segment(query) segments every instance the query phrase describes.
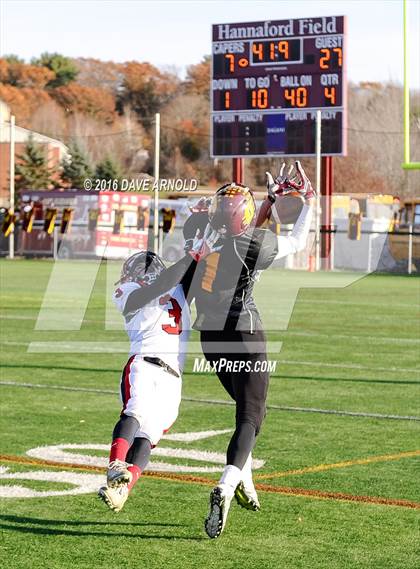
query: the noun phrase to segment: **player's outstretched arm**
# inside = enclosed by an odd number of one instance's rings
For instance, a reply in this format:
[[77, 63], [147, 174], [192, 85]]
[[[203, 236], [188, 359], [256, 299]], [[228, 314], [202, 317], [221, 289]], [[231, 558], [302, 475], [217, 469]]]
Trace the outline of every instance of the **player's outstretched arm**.
[[299, 161], [296, 161], [296, 176], [288, 180], [288, 185], [292, 191], [296, 191], [301, 194], [304, 200], [304, 204], [301, 212], [295, 224], [292, 232], [290, 236], [280, 236], [278, 239], [278, 251], [275, 259], [281, 258], [286, 256], [303, 250], [306, 246], [311, 224], [313, 206], [316, 200], [316, 193], [311, 183]]
[[192, 247], [184, 257], [175, 264], [161, 272], [155, 281], [144, 287], [134, 290], [129, 296], [125, 304], [123, 312], [124, 316], [130, 313], [138, 310], [147, 304], [152, 300], [165, 293], [176, 285], [182, 283], [184, 290], [188, 290], [194, 275], [196, 264], [203, 258], [213, 251], [217, 249], [217, 242], [219, 237], [216, 231], [208, 225], [202, 236], [195, 239]]
[[198, 259], [188, 253], [181, 259], [170, 267], [161, 272], [155, 281], [149, 285], [136, 289], [129, 295], [124, 308], [123, 314], [125, 315], [138, 310], [154, 299], [163, 294], [175, 286], [180, 283], [186, 273], [193, 273]]

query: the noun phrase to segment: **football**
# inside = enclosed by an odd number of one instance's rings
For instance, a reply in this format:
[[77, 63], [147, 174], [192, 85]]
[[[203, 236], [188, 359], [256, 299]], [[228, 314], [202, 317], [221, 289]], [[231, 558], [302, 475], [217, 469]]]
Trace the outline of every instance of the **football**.
[[296, 192], [282, 196], [277, 196], [272, 208], [272, 215], [276, 223], [285, 224], [291, 224], [295, 223], [302, 209], [304, 201], [302, 197]]

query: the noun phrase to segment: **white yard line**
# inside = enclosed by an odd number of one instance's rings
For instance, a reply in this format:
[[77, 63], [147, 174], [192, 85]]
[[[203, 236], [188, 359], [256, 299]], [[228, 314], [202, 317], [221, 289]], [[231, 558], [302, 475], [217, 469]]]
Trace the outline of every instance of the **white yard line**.
[[[383, 303], [362, 302], [354, 301], [349, 301], [326, 299], [313, 299], [315, 300], [298, 299], [296, 303], [311, 304], [311, 305], [318, 304], [324, 304], [341, 305], [352, 306], [373, 307], [377, 307], [383, 309], [384, 305]], [[391, 305], [392, 308], [408, 308], [412, 309], [414, 304], [410, 303], [396, 303], [392, 302]]]
[[[14, 320], [35, 321], [38, 319], [38, 316], [10, 315], [0, 315], [1, 320]], [[121, 318], [117, 320], [107, 320], [106, 322], [107, 324], [120, 325], [122, 330], [124, 328], [123, 324], [123, 320]], [[99, 323], [103, 324], [105, 320], [101, 319], [83, 319], [83, 323]], [[80, 322], [80, 318], [72, 318], [69, 316], [65, 318], [69, 322]]]
[[[298, 412], [316, 413], [343, 416], [382, 419], [416, 421], [420, 421], [420, 417], [414, 416], [405, 416], [390, 414], [386, 414], [362, 412], [304, 407], [282, 406], [270, 404], [266, 408], [274, 410]], [[119, 392], [112, 390], [108, 390], [67, 386], [62, 386], [43, 384], [37, 384], [9, 381], [0, 381], [0, 385], [31, 388], [51, 389], [80, 392], [87, 392], [116, 395]], [[207, 399], [188, 397], [182, 397], [183, 401], [208, 404], [233, 406], [235, 403], [229, 400]]]
[[284, 360], [278, 360], [279, 364], [296, 365], [316, 367], [327, 367], [341, 369], [350, 369], [374, 371], [388, 372], [389, 371], [396, 372], [415, 373], [420, 375], [420, 369], [410, 368], [402, 368], [390, 366], [388, 367], [382, 367], [366, 366], [362, 364], [336, 363], [329, 363], [317, 361]]
[[[420, 338], [385, 337], [343, 334], [332, 334], [308, 331], [286, 330], [269, 330], [269, 332], [274, 332], [286, 336], [291, 336], [326, 339], [329, 341], [338, 339], [347, 341], [360, 342], [364, 344], [379, 345], [390, 345], [394, 344], [405, 345], [420, 345]], [[92, 351], [99, 352], [101, 351], [100, 345], [105, 346], [105, 344], [112, 349], [113, 342], [106, 341], [102, 342], [69, 342], [41, 341], [21, 342], [5, 340], [0, 343], [4, 345], [30, 346], [30, 351], [47, 352], [68, 350], [67, 351], [75, 350], [79, 351], [83, 347], [82, 351], [85, 353], [92, 347]], [[278, 346], [288, 338], [283, 337], [281, 341], [275, 342], [268, 342], [268, 346]], [[122, 343], [117, 341], [115, 345], [120, 347]], [[103, 350], [109, 352], [104, 346]]]
[[416, 344], [420, 344], [420, 338], [403, 338], [395, 337], [391, 338], [389, 337], [367, 336], [361, 335], [357, 336], [348, 334], [324, 333], [305, 331], [286, 330], [284, 331], [278, 331], [279, 334], [285, 334], [293, 336], [314, 337], [325, 338], [332, 341], [339, 339], [359, 341], [366, 343], [389, 344], [399, 343]]

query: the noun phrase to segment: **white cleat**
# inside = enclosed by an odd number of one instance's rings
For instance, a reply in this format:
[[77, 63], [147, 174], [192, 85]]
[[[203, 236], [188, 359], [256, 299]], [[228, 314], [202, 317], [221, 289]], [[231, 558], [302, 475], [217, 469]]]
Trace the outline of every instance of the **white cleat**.
[[219, 537], [225, 527], [228, 513], [233, 495], [226, 487], [225, 485], [219, 485], [213, 489], [210, 495], [210, 508], [209, 513], [205, 521], [205, 530], [208, 536], [213, 539]]
[[125, 485], [121, 485], [113, 488], [106, 486], [101, 487], [98, 492], [98, 496], [109, 508], [115, 512], [119, 512], [123, 507], [128, 497], [129, 493], [128, 487]]
[[260, 511], [260, 505], [257, 493], [252, 483], [244, 483], [242, 480], [238, 485], [235, 490], [235, 498], [238, 504], [242, 507], [249, 510], [256, 511]]
[[124, 484], [129, 484], [132, 479], [132, 473], [128, 469], [129, 464], [123, 461], [119, 460], [115, 460], [110, 462], [108, 467], [107, 474], [107, 483], [108, 487], [112, 488], [117, 487]]

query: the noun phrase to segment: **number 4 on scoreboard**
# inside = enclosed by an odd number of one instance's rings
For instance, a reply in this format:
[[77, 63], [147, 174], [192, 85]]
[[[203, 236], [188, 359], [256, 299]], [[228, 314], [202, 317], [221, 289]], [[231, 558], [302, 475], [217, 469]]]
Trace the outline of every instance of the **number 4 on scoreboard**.
[[327, 101], [332, 106], [336, 104], [336, 88], [334, 87], [324, 87], [324, 95]]

